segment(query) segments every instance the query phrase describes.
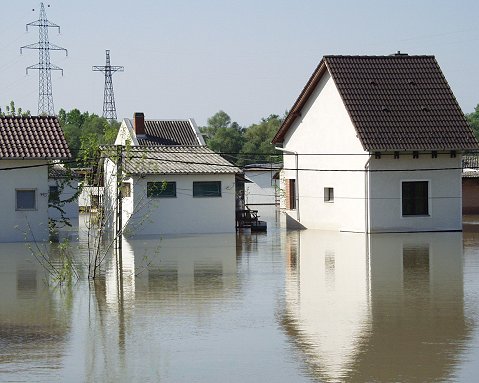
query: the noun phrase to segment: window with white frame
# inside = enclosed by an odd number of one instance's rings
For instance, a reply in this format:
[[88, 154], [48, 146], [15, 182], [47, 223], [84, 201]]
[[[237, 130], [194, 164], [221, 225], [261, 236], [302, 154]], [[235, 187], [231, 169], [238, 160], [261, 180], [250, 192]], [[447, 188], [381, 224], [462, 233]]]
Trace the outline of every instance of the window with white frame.
[[402, 216], [425, 216], [429, 215], [429, 181], [403, 181], [401, 186], [402, 198]]
[[334, 188], [330, 187], [325, 187], [324, 190], [324, 202], [328, 202], [330, 203], [334, 202]]
[[15, 190], [16, 196], [16, 210], [36, 210], [36, 189], [17, 189]]

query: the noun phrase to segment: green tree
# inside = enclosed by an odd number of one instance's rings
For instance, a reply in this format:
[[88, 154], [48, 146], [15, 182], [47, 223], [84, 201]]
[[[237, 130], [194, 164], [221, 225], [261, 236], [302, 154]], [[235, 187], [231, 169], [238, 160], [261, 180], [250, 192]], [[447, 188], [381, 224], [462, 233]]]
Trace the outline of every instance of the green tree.
[[214, 151], [221, 154], [226, 159], [233, 163], [238, 163], [238, 155], [240, 152], [244, 143], [243, 130], [237, 122], [232, 122], [230, 116], [223, 111], [219, 111], [207, 120], [207, 126], [200, 128], [200, 130], [204, 135], [207, 146]]
[[476, 137], [477, 138], [479, 139], [479, 103], [475, 108], [474, 112], [467, 114], [466, 113], [466, 118]]
[[259, 124], [254, 124], [244, 130], [244, 144], [241, 151], [242, 155], [239, 164], [244, 165], [249, 163], [262, 162], [281, 162], [282, 160], [281, 152], [275, 149], [274, 145], [271, 142], [274, 136], [278, 130], [283, 120], [277, 115], [273, 114], [266, 118], [263, 118]]
[[86, 112], [81, 112], [77, 109], [72, 109], [69, 113], [62, 109], [59, 112], [58, 117], [66, 138], [67, 142], [72, 153], [75, 158], [77, 166], [95, 166], [98, 160], [98, 148], [100, 145], [111, 144], [114, 142], [119, 128], [119, 123], [115, 121], [111, 122], [100, 116]]
[[11, 100], [9, 106], [8, 104], [5, 108], [5, 112], [4, 113], [0, 107], [0, 116], [4, 117], [7, 116], [30, 116], [30, 112], [28, 109], [25, 113], [21, 108], [16, 108], [13, 100]]
[[214, 137], [219, 128], [227, 128], [231, 127], [231, 119], [229, 115], [221, 110], [207, 120], [207, 126], [200, 128], [201, 132], [204, 134], [206, 142], [210, 139]]

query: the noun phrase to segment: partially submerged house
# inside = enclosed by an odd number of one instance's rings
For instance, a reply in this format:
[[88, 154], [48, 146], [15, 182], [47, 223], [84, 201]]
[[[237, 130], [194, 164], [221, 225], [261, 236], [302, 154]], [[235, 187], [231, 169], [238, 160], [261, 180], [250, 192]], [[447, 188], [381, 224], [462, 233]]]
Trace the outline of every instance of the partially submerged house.
[[[118, 198], [118, 169], [121, 169], [121, 180], [122, 224], [125, 234], [155, 235], [161, 234], [211, 233], [235, 232], [235, 175], [241, 171], [219, 155], [204, 146], [203, 138], [192, 120], [145, 120], [142, 114], [136, 113], [133, 121], [127, 119], [122, 122], [116, 143], [117, 147], [103, 148], [106, 158], [104, 168], [104, 180], [105, 190], [104, 203], [106, 211], [116, 211]], [[121, 156], [117, 155], [118, 145], [124, 149]]]
[[477, 149], [478, 144], [434, 56], [413, 56], [399, 53], [391, 56], [325, 56], [309, 79], [272, 141], [284, 151], [283, 189], [285, 193], [284, 207], [290, 224], [308, 228], [364, 232], [452, 231], [462, 229], [461, 208], [461, 157], [464, 150]]
[[0, 242], [37, 241], [47, 241], [49, 236], [48, 228], [49, 224], [48, 207], [49, 195], [48, 164], [55, 160], [66, 160], [71, 158], [71, 154], [59, 123], [56, 117], [48, 116], [14, 116], [0, 117], [0, 210], [2, 214], [0, 218]]

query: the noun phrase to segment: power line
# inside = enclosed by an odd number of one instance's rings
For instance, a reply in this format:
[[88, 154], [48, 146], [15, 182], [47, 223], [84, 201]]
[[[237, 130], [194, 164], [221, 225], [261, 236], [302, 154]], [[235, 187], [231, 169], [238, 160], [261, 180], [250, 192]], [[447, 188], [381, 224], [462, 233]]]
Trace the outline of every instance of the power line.
[[48, 36], [48, 28], [58, 28], [58, 32], [60, 33], [60, 26], [48, 21], [43, 2], [41, 3], [40, 10], [40, 15], [38, 20], [26, 24], [27, 32], [29, 26], [39, 27], [39, 39], [38, 43], [28, 45], [20, 47], [20, 53], [22, 53], [22, 49], [36, 49], [39, 53], [39, 62], [26, 68], [26, 72], [31, 69], [39, 71], [39, 90], [38, 111], [38, 115], [46, 114], [51, 116], [55, 115], [52, 91], [51, 70], [59, 70], [63, 73], [63, 69], [50, 63], [50, 50], [64, 50], [68, 56], [68, 52], [66, 49], [50, 43]]

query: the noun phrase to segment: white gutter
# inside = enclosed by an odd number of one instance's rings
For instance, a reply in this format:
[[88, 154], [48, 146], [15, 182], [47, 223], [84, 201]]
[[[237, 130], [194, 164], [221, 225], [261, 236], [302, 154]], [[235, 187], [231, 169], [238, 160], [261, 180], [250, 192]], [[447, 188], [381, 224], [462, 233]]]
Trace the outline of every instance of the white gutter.
[[299, 223], [300, 221], [300, 214], [299, 193], [299, 173], [298, 156], [298, 152], [294, 151], [287, 150], [281, 147], [276, 147], [275, 145], [275, 149], [289, 154], [294, 154], [295, 156], [295, 160], [296, 180], [295, 185], [296, 205], [296, 219]]

